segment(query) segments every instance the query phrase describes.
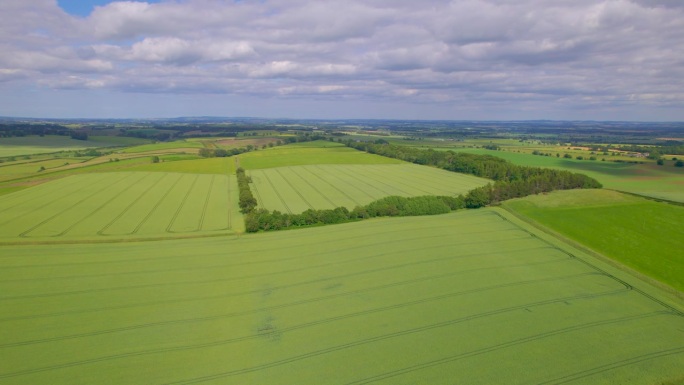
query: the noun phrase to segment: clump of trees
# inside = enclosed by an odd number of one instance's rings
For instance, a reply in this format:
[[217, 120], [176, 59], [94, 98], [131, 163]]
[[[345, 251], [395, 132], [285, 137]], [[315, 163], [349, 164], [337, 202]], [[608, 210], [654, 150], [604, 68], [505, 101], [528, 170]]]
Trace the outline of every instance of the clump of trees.
[[410, 216], [442, 214], [465, 207], [465, 199], [462, 195], [458, 197], [440, 196], [427, 196], [411, 197], [389, 196], [375, 201], [363, 206], [358, 206], [351, 211], [344, 207], [338, 207], [334, 209], [320, 210], [309, 209], [300, 214], [292, 214], [262, 209], [253, 210], [245, 215], [246, 232], [268, 231], [277, 230], [295, 227], [342, 223], [377, 217], [390, 216]]
[[239, 191], [239, 206], [242, 213], [247, 214], [251, 213], [257, 205], [257, 199], [253, 196], [248, 184], [251, 182], [251, 178], [245, 174], [245, 170], [240, 166], [236, 171], [237, 178]]

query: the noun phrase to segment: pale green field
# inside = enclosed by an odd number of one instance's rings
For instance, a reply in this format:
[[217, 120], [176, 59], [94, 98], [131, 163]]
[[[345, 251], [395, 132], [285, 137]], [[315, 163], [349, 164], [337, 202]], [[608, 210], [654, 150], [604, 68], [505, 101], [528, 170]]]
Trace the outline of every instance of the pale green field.
[[118, 172], [71, 176], [0, 197], [0, 242], [108, 238], [171, 236], [175, 234], [195, 234], [212, 233], [243, 228], [242, 218], [235, 209], [236, 179], [225, 175], [209, 175], [151, 172]]
[[253, 182], [250, 186], [261, 208], [289, 213], [300, 213], [308, 209], [330, 209], [342, 206], [352, 209], [356, 206], [362, 206], [380, 198], [393, 195], [406, 196], [437, 195], [453, 196], [466, 193], [471, 189], [488, 184], [489, 180], [468, 175], [455, 173], [435, 168], [404, 163], [393, 165], [318, 165], [283, 167], [252, 170], [248, 172]]
[[454, 384], [658, 384], [682, 379], [684, 356], [682, 303], [576, 250], [560, 245], [500, 210], [484, 209], [429, 217], [393, 218], [282, 232], [215, 238], [112, 244], [84, 244], [67, 246], [0, 246], [0, 381], [4, 384], [314, 384]]
[[260, 150], [239, 155], [239, 166], [247, 170], [262, 169], [276, 167], [306, 165], [339, 164], [399, 164], [404, 162], [394, 159], [366, 153], [350, 148], [327, 142], [311, 142], [277, 147]]
[[64, 136], [52, 136], [48, 135], [43, 137], [35, 136], [0, 138], [0, 158], [5, 157], [49, 153], [63, 151], [70, 151], [88, 148], [109, 147], [116, 146], [135, 145], [148, 142], [147, 140], [134, 138], [112, 137], [100, 137], [94, 136], [85, 141], [71, 139], [70, 137]]
[[684, 207], [652, 201], [607, 190], [570, 190], [512, 200], [504, 203], [505, 207], [528, 217], [554, 230], [571, 239], [587, 246], [635, 270], [670, 286], [684, 293], [684, 237], [682, 233], [684, 226]]
[[[187, 160], [167, 161], [156, 163], [146, 163], [136, 165], [127, 169], [127, 171], [142, 171], [165, 172], [197, 173], [202, 174], [222, 174], [226, 175], [235, 173], [235, 162], [234, 158], [202, 158], [200, 159]], [[164, 156], [160, 159], [165, 160]]]
[[197, 152], [197, 150], [204, 147], [202, 143], [197, 141], [189, 140], [191, 141], [181, 140], [176, 141], [168, 142], [162, 142], [150, 144], [141, 145], [127, 148], [120, 152], [127, 153], [152, 152], [156, 151], [186, 149], [190, 152]]

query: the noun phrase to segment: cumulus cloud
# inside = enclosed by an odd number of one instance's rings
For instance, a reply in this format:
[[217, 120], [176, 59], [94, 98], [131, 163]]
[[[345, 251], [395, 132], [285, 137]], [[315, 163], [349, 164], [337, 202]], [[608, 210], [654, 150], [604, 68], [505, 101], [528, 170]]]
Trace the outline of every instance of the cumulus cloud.
[[12, 83], [57, 89], [96, 89], [140, 93], [218, 94], [270, 98], [354, 99], [380, 103], [398, 101], [420, 105], [435, 104], [448, 111], [454, 107], [486, 111], [494, 107], [557, 110], [605, 105], [607, 110], [645, 104], [684, 111], [684, 97], [680, 91], [684, 83], [684, 7], [679, 0], [519, 0], [428, 0], [419, 2], [404, 0], [324, 0], [320, 1], [288, 0], [276, 1], [168, 0], [155, 3], [140, 1], [115, 1], [96, 7], [88, 17], [71, 16], [60, 9], [55, 0], [3, 0], [0, 4], [0, 86]]

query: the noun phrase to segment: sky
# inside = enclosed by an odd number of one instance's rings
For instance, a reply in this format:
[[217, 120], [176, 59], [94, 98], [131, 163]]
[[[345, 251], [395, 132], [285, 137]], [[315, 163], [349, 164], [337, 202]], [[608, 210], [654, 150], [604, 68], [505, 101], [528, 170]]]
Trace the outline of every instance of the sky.
[[263, 117], [331, 119], [574, 120], [684, 121], [684, 0], [352, 0], [171, 0], [145, 1], [63, 0], [0, 0], [0, 116], [52, 118], [158, 118], [188, 116]]

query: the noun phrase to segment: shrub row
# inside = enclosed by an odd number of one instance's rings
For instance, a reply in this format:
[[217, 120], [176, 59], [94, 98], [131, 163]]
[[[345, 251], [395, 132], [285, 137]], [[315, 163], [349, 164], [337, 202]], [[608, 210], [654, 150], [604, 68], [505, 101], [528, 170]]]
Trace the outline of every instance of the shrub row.
[[458, 197], [438, 196], [427, 196], [411, 197], [389, 196], [375, 201], [363, 206], [358, 206], [351, 211], [344, 207], [338, 207], [334, 209], [322, 210], [307, 210], [300, 214], [291, 214], [261, 209], [253, 210], [245, 215], [246, 232], [268, 231], [284, 229], [294, 227], [341, 223], [376, 217], [389, 216], [410, 216], [442, 214], [465, 207], [465, 199], [462, 195]]
[[245, 174], [245, 170], [240, 166], [236, 171], [238, 185], [239, 191], [239, 206], [242, 213], [246, 214], [250, 213], [254, 210], [257, 205], [257, 199], [253, 196], [249, 187], [249, 182], [251, 182], [251, 178]]

